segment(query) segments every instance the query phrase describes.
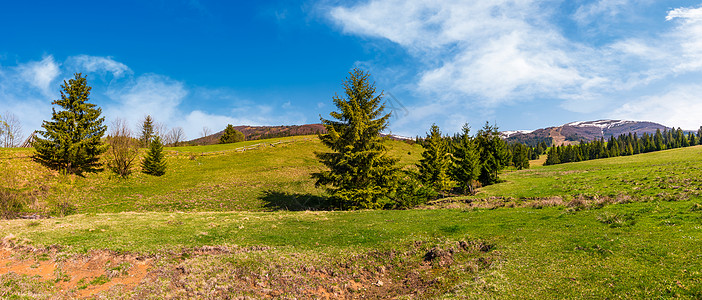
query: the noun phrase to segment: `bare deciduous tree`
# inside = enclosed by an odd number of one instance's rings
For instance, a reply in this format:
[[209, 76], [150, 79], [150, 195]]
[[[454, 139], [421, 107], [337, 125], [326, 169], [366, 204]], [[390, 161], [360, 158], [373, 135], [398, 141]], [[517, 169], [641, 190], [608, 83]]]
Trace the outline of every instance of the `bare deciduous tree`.
[[116, 119], [112, 124], [110, 133], [108, 137], [108, 142], [110, 146], [110, 150], [108, 152], [109, 160], [108, 167], [119, 176], [125, 178], [131, 174], [131, 168], [135, 159], [137, 157], [139, 146], [138, 140], [134, 138], [132, 133], [126, 121], [121, 119]]
[[159, 137], [164, 145], [169, 144], [168, 139], [168, 130], [167, 126], [163, 123], [159, 122], [155, 122], [153, 126], [154, 134], [154, 135]]
[[206, 137], [212, 134], [212, 130], [209, 127], [205, 126], [202, 129], [201, 133], [201, 137]]
[[9, 111], [0, 116], [0, 146], [5, 147], [18, 147], [22, 140], [22, 127], [20, 122], [17, 116]]
[[167, 135], [167, 141], [168, 139], [170, 145], [173, 146], [179, 146], [180, 142], [181, 142], [185, 139], [185, 135], [184, 130], [182, 127], [175, 127], [170, 130]]

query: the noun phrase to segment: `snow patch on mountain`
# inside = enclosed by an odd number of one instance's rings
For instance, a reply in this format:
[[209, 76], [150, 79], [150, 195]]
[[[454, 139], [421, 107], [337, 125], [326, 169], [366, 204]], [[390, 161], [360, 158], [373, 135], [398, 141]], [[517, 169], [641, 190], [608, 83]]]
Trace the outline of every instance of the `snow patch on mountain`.
[[567, 123], [562, 126], [583, 127], [597, 127], [601, 129], [608, 129], [626, 124], [635, 123], [637, 121], [617, 120], [599, 120], [595, 121], [582, 121]]
[[513, 135], [518, 134], [527, 134], [532, 132], [535, 130], [517, 130], [513, 131], [504, 131], [500, 132], [503, 138], [507, 138]]

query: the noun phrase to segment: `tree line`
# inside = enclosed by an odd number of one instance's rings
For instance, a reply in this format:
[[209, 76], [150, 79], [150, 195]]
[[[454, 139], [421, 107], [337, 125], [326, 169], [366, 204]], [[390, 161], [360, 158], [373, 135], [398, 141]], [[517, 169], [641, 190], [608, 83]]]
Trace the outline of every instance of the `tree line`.
[[690, 132], [686, 133], [680, 128], [667, 130], [667, 128], [662, 131], [658, 128], [654, 134], [643, 133], [640, 137], [637, 133], [620, 134], [618, 137], [610, 136], [606, 142], [603, 136], [599, 140], [595, 140], [588, 142], [582, 141], [576, 145], [563, 145], [551, 147], [548, 152], [547, 160], [544, 165], [550, 165], [604, 158], [633, 155], [637, 154], [698, 145], [702, 143], [702, 127], [696, 133]]
[[433, 198], [451, 193], [474, 194], [477, 187], [500, 182], [499, 172], [511, 165], [519, 169], [528, 168], [530, 158], [541, 153], [546, 147], [529, 147], [518, 143], [509, 146], [501, 137], [497, 126], [486, 123], [475, 135], [471, 135], [468, 124], [463, 125], [462, 132], [451, 137], [442, 135], [441, 130], [436, 124], [432, 125], [425, 138], [417, 138], [416, 142], [423, 147], [422, 157], [415, 168], [400, 169], [396, 164], [399, 159], [389, 156], [381, 133], [387, 126], [390, 113], [384, 113], [385, 106], [382, 102], [382, 92], [377, 95], [374, 83], [369, 80], [370, 74], [355, 68], [343, 83], [345, 96], [334, 95], [333, 100], [338, 110], [330, 113], [331, 119], [320, 118], [328, 133], [319, 134], [320, 141], [332, 151], [316, 153], [317, 158], [327, 169], [313, 174], [317, 186], [325, 187], [334, 206], [341, 209], [367, 209], [408, 207], [424, 203]]

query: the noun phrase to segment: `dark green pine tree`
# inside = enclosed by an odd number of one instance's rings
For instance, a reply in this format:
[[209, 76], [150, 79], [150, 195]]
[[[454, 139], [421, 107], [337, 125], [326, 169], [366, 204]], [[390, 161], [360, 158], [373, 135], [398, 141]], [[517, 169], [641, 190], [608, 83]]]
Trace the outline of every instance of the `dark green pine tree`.
[[101, 140], [107, 128], [103, 123], [105, 118], [101, 116], [101, 109], [94, 104], [88, 102], [91, 89], [87, 84], [86, 78], [80, 73], [76, 73], [73, 78], [63, 82], [60, 100], [53, 100], [52, 104], [60, 106], [63, 110], [59, 111], [53, 108], [52, 121], [44, 121], [42, 125], [43, 131], [39, 131], [32, 145], [36, 151], [34, 159], [47, 166], [66, 173], [78, 174], [100, 170], [99, 156], [109, 148]]
[[423, 183], [433, 188], [439, 192], [443, 192], [449, 189], [451, 184], [449, 174], [449, 170], [451, 162], [449, 155], [447, 142], [441, 135], [441, 131], [437, 125], [433, 123], [423, 145], [424, 150], [422, 154], [422, 158], [418, 164], [420, 179]]
[[393, 191], [395, 183], [393, 178], [398, 170], [395, 165], [397, 160], [388, 156], [386, 147], [383, 143], [380, 134], [387, 126], [390, 113], [383, 115], [382, 92], [375, 96], [375, 86], [369, 79], [370, 74], [354, 68], [343, 84], [346, 97], [334, 96], [333, 101], [339, 111], [334, 111], [329, 114], [335, 120], [320, 119], [327, 130], [327, 134], [320, 134], [319, 139], [333, 152], [315, 153], [317, 158], [329, 169], [312, 174], [317, 186], [326, 186], [336, 206], [343, 209], [382, 208], [386, 203], [388, 194]]
[[520, 143], [516, 143], [513, 148], [512, 159], [513, 164], [518, 170], [527, 169], [529, 168], [529, 158], [528, 151], [528, 147]]
[[165, 174], [166, 166], [165, 156], [163, 152], [163, 146], [159, 136], [155, 136], [151, 142], [147, 153], [145, 158], [142, 162], [142, 172], [146, 174], [157, 176], [161, 176]]
[[695, 146], [699, 143], [698, 142], [695, 135], [691, 132], [688, 133], [688, 137], [689, 145], [691, 146]]
[[464, 124], [461, 135], [458, 138], [453, 154], [453, 163], [451, 171], [452, 179], [458, 182], [464, 193], [473, 194], [475, 193], [475, 189], [474, 182], [476, 182], [480, 173], [480, 155], [475, 140], [469, 135], [470, 129], [469, 124]]
[[243, 133], [235, 129], [233, 125], [229, 124], [228, 124], [223, 133], [223, 134], [220, 138], [220, 139], [219, 143], [222, 144], [240, 142], [244, 140], [244, 136]]
[[479, 177], [479, 181], [483, 186], [499, 182], [498, 173], [508, 165], [511, 160], [511, 156], [507, 146], [500, 136], [498, 130], [497, 126], [491, 126], [487, 121], [485, 126], [479, 131], [475, 138], [480, 152], [481, 170]]
[[555, 146], [551, 147], [547, 154], [547, 158], [544, 164], [545, 165], [550, 165], [561, 164], [560, 159]]

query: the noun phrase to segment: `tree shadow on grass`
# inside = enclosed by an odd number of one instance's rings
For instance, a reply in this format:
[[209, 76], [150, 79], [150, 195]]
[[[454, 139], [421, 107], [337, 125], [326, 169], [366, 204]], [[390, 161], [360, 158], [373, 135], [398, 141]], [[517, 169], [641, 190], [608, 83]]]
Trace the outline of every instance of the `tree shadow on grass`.
[[264, 191], [259, 198], [264, 201], [264, 208], [275, 211], [278, 210], [288, 211], [323, 210], [331, 210], [332, 207], [329, 198], [310, 194], [299, 194], [270, 190]]

